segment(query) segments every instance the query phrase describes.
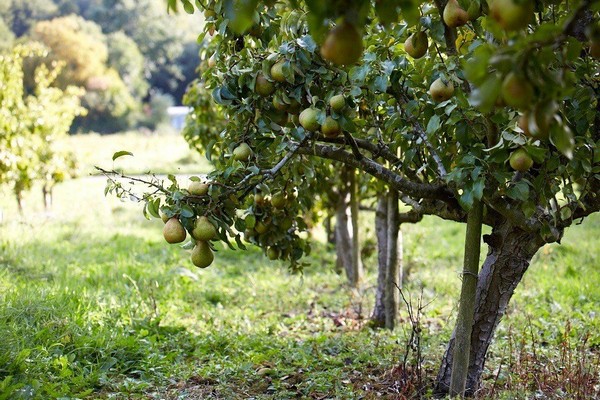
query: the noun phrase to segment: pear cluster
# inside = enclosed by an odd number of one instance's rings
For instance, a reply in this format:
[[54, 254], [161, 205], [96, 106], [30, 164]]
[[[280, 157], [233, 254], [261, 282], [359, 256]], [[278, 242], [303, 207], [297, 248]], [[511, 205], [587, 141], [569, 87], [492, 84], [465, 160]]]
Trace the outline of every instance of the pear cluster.
[[258, 189], [254, 195], [252, 210], [246, 217], [246, 229], [244, 233], [245, 240], [258, 245], [265, 249], [265, 253], [270, 260], [283, 259], [288, 259], [293, 248], [285, 244], [285, 239], [283, 239], [288, 231], [294, 227], [295, 214], [289, 205], [293, 205], [297, 196], [297, 190], [282, 188], [272, 191], [270, 195]]
[[326, 138], [334, 138], [338, 136], [342, 133], [342, 129], [337, 119], [335, 118], [343, 113], [347, 106], [345, 97], [341, 94], [336, 94], [329, 99], [329, 108], [330, 112], [324, 119], [322, 125], [319, 121], [320, 110], [314, 107], [307, 108], [300, 113], [299, 120], [300, 125], [307, 131], [312, 132], [320, 131]]
[[[190, 234], [195, 244], [191, 254], [191, 260], [194, 265], [200, 268], [205, 268], [211, 265], [214, 260], [214, 255], [209, 242], [217, 238], [217, 229], [207, 216], [200, 216], [194, 220]], [[178, 216], [169, 216], [161, 212], [161, 218], [165, 224], [163, 228], [163, 236], [167, 243], [174, 244], [184, 242], [188, 233]], [[208, 195], [210, 190], [210, 184], [196, 180], [192, 180], [188, 187], [188, 192], [190, 196], [196, 196], [200, 197]]]

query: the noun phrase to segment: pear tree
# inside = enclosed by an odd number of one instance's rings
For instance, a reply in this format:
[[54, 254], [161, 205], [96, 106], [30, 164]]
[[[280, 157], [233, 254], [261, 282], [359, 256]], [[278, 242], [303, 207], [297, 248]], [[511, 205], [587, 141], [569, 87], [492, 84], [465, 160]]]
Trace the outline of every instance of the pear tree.
[[[214, 111], [192, 114], [191, 128], [214, 113], [222, 113], [227, 121], [221, 129], [203, 128], [214, 132], [207, 141], [196, 139], [207, 157], [215, 161], [216, 169], [207, 176], [208, 192], [203, 195], [192, 194], [171, 176], [167, 185], [155, 181], [152, 191], [143, 196], [146, 214], [176, 218], [194, 240], [193, 261], [204, 267], [213, 261], [212, 242], [193, 238], [196, 220], [206, 217], [216, 230], [215, 239], [243, 249], [249, 241], [268, 250], [273, 257], [285, 260], [295, 269], [303, 268], [302, 257], [310, 252], [307, 212], [325, 189], [318, 179], [323, 166], [349, 167], [371, 177], [371, 185], [390, 192], [387, 212], [393, 212], [399, 201], [409, 208], [390, 220], [393, 231], [398, 221], [416, 221], [428, 214], [467, 225], [463, 282], [456, 328], [442, 359], [435, 390], [441, 394], [473, 394], [479, 387], [489, 344], [511, 298], [535, 254], [546, 244], [560, 241], [566, 228], [600, 210], [600, 121], [598, 45], [598, 1], [455, 0], [301, 1], [209, 0], [195, 2], [170, 0], [169, 7], [195, 13], [197, 6], [208, 19], [200, 39], [210, 40], [212, 65], [202, 70], [201, 89], [211, 91], [213, 105], [203, 97], [196, 103]], [[491, 233], [482, 237], [489, 249], [483, 265], [478, 266], [482, 224], [491, 227]], [[266, 199], [282, 192], [287, 205], [280, 209]], [[337, 107], [338, 95], [343, 95], [346, 107]], [[193, 101], [198, 89], [192, 87], [187, 96]], [[108, 189], [124, 194], [118, 183]]]

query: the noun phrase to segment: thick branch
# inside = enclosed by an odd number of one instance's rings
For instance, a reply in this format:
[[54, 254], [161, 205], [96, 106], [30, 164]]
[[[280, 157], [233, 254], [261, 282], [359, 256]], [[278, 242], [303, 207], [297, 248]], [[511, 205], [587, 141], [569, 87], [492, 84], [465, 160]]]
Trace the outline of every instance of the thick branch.
[[393, 172], [376, 162], [364, 156], [361, 160], [356, 160], [351, 153], [336, 147], [317, 144], [307, 147], [300, 147], [297, 153], [308, 155], [315, 156], [341, 162], [348, 165], [358, 168], [379, 179], [387, 183], [393, 188], [412, 197], [435, 199], [452, 202], [453, 198], [452, 192], [444, 185], [440, 185], [412, 182]]

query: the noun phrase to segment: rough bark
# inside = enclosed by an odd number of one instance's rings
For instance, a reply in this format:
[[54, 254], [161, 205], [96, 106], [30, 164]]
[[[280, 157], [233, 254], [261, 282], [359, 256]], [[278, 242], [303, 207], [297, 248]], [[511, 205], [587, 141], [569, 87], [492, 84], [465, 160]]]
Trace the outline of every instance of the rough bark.
[[378, 275], [374, 309], [371, 318], [371, 324], [375, 327], [384, 327], [386, 318], [385, 307], [385, 281], [387, 269], [387, 247], [388, 243], [387, 236], [387, 216], [388, 204], [386, 196], [382, 194], [378, 199], [375, 218], [375, 230], [377, 241], [378, 267]]
[[450, 396], [463, 396], [465, 390], [469, 365], [470, 343], [475, 305], [480, 253], [483, 209], [482, 203], [476, 199], [468, 215], [465, 242], [462, 284], [455, 333], [455, 341], [451, 377]]
[[352, 287], [357, 287], [362, 279], [363, 272], [362, 263], [360, 257], [360, 247], [358, 231], [358, 201], [356, 197], [356, 185], [354, 179], [354, 169], [345, 167], [342, 171], [341, 178], [342, 183], [336, 211], [336, 217], [335, 236], [337, 260], [337, 268], [345, 270], [347, 275], [349, 285]]
[[348, 272], [351, 268], [352, 260], [352, 248], [351, 231], [349, 228], [350, 219], [349, 218], [349, 194], [341, 192], [338, 203], [336, 207], [335, 238], [336, 253], [337, 257], [336, 265], [336, 270]]
[[[473, 395], [479, 387], [480, 379], [484, 368], [486, 355], [496, 329], [518, 284], [527, 270], [533, 256], [544, 244], [543, 240], [537, 235], [526, 232], [504, 221], [504, 223], [494, 227], [491, 234], [484, 236], [484, 240], [489, 246], [489, 250], [480, 272], [477, 286], [476, 303], [471, 338], [471, 350], [469, 358], [469, 367], [465, 395]], [[438, 395], [443, 395], [449, 392], [455, 339], [453, 334], [445, 352], [438, 375], [435, 390]]]
[[359, 206], [358, 189], [355, 171], [353, 168], [348, 170], [348, 178], [350, 194], [350, 225], [352, 232], [352, 259], [351, 270], [348, 275], [350, 283], [353, 287], [357, 287], [363, 279], [363, 266], [360, 254], [359, 225]]
[[380, 195], [377, 206], [375, 222], [378, 247], [378, 276], [375, 306], [371, 318], [371, 324], [376, 327], [384, 327], [388, 329], [394, 329], [397, 319], [399, 300], [398, 288], [401, 284], [402, 254], [402, 239], [400, 229], [398, 203], [398, 193], [393, 191], [385, 195]]
[[388, 209], [387, 220], [387, 252], [385, 286], [386, 291], [385, 296], [385, 328], [393, 330], [397, 321], [399, 298], [399, 293], [398, 289], [400, 284], [399, 277], [398, 236], [399, 226], [399, 214], [398, 193], [395, 191], [390, 191], [387, 196]]

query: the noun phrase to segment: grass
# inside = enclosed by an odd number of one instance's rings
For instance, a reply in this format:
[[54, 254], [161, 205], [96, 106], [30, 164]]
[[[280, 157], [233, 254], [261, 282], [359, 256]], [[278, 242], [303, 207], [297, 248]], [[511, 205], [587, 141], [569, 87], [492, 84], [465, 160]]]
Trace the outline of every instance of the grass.
[[[149, 133], [129, 132], [107, 136], [96, 134], [74, 135], [69, 137], [63, 145], [74, 151], [80, 161], [81, 175], [85, 176], [98, 172], [92, 167], [99, 166], [107, 169], [116, 168], [125, 170], [132, 174], [142, 174], [151, 171], [158, 174], [172, 173], [177, 174], [185, 174], [208, 170], [210, 166], [207, 160], [202, 156], [190, 149], [182, 136], [176, 133], [169, 128], [165, 128], [157, 133]], [[125, 150], [132, 152], [134, 157], [121, 157], [113, 163], [111, 160], [114, 152]]]
[[[44, 213], [35, 190], [27, 200], [25, 216], [17, 217], [11, 196], [4, 192], [0, 199], [5, 218], [0, 231], [0, 399], [84, 398], [89, 399], [179, 399], [400, 398], [411, 390], [400, 385], [401, 371], [398, 367], [404, 355], [410, 328], [404, 308], [401, 313], [401, 326], [394, 332], [372, 331], [364, 326], [372, 305], [375, 261], [373, 256], [364, 261], [369, 271], [363, 291], [350, 291], [343, 278], [332, 271], [334, 256], [324, 244], [318, 244], [303, 275], [290, 275], [282, 265], [268, 261], [257, 248], [245, 252], [220, 249], [213, 266], [202, 271], [192, 267], [186, 251], [163, 242], [160, 221], [145, 221], [138, 205], [103, 197], [103, 178], [85, 177], [58, 185], [52, 214]], [[539, 398], [592, 398], [600, 394], [600, 285], [599, 256], [600, 218], [596, 216], [568, 231], [561, 246], [549, 245], [538, 254], [514, 298], [491, 350], [480, 398], [514, 399]], [[445, 344], [451, 332], [458, 294], [464, 226], [428, 218], [418, 225], [404, 227], [405, 267], [410, 271], [405, 290], [415, 302], [421, 292], [427, 306], [422, 317], [423, 366], [426, 384], [433, 379]], [[159, 160], [163, 173], [180, 166], [167, 164], [168, 159], [182, 160], [187, 151], [181, 145], [163, 161], [165, 143], [180, 138], [129, 134], [106, 137], [72, 137], [81, 154], [96, 154], [83, 159], [85, 169], [118, 150], [132, 150], [140, 160]], [[207, 165], [195, 162], [180, 167], [185, 173], [205, 173]]]

